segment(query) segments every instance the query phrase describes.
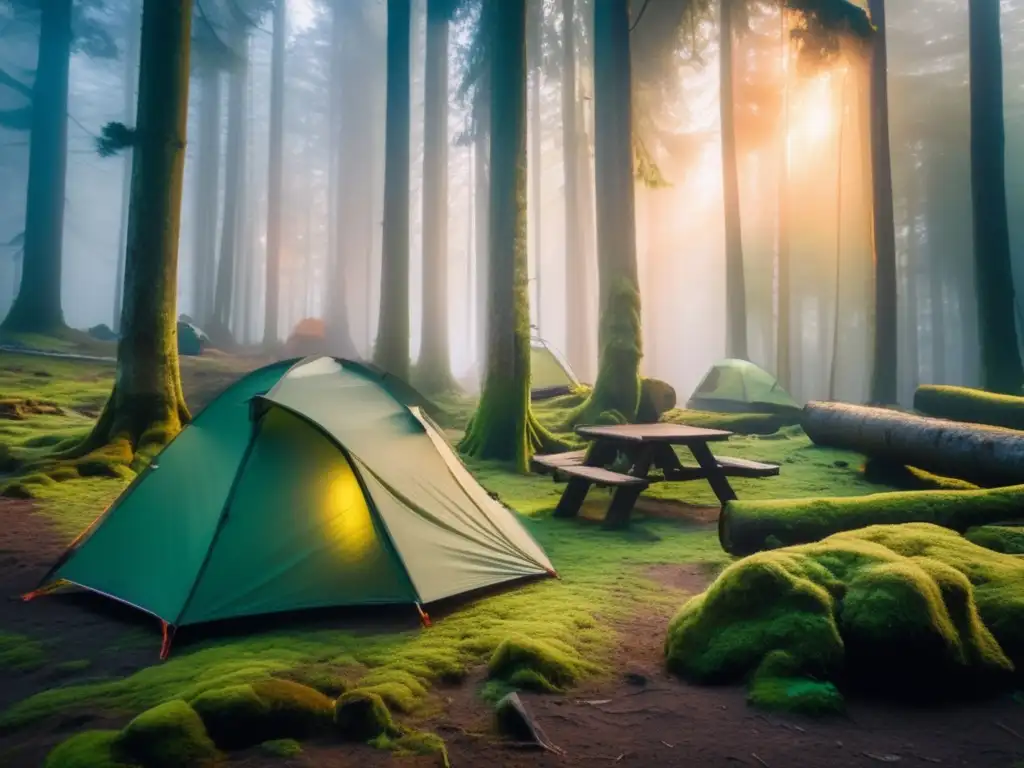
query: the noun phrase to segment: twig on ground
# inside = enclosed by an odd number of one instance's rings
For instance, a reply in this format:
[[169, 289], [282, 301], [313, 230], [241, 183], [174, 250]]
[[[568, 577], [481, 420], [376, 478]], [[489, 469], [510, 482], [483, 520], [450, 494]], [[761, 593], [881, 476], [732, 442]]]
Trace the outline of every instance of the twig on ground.
[[661, 739], [661, 743], [665, 746], [669, 748], [674, 748], [675, 744], [671, 744]]
[[751, 755], [759, 764], [765, 768], [770, 768], [770, 766], [760, 757], [755, 753], [751, 753]]
[[996, 726], [1002, 730], [1013, 736], [1019, 740], [1024, 740], [1024, 736], [1023, 736], [1018, 732], [1009, 727], [1003, 723], [999, 721], [994, 721]]
[[640, 690], [624, 693], [623, 696], [635, 696], [656, 692], [669, 691], [669, 688], [661, 687], [648, 687]]
[[889, 754], [880, 755], [867, 752], [861, 752], [864, 756], [876, 761], [886, 763], [893, 763], [898, 762], [902, 759], [899, 755]]

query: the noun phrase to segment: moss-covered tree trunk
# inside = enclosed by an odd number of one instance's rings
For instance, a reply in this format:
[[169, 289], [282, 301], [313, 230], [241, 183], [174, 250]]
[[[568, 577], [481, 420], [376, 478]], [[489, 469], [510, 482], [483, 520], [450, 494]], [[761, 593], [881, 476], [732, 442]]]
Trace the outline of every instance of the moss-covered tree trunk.
[[70, 54], [72, 39], [72, 0], [48, 0], [42, 6], [36, 76], [32, 90], [32, 108], [28, 182], [23, 257], [18, 293], [2, 326], [3, 330], [18, 333], [54, 333], [64, 328], [61, 294], [62, 250], [67, 155], [67, 119]]
[[491, 117], [488, 294], [490, 298], [486, 365], [479, 406], [458, 449], [476, 458], [512, 462], [518, 471], [526, 472], [533, 451], [555, 442], [533, 417], [530, 405], [530, 345], [526, 208], [527, 159], [526, 154], [526, 0], [502, 0], [494, 5], [489, 32], [492, 58], [490, 100]]
[[1015, 320], [1015, 296], [1008, 222], [1005, 174], [1005, 140], [1002, 51], [999, 2], [971, 0], [969, 7], [971, 133], [971, 187], [972, 191], [976, 288], [978, 299], [983, 386], [987, 389], [1001, 393], [1020, 395], [1024, 386], [1024, 375]]
[[114, 458], [147, 457], [165, 444], [190, 419], [181, 386], [177, 347], [176, 309], [178, 250], [188, 99], [191, 14], [191, 0], [169, 3], [162, 0], [145, 0], [143, 15], [137, 133], [134, 155], [125, 278], [125, 292], [114, 389], [92, 433], [76, 451], [80, 454], [101, 450], [113, 451]]
[[269, 153], [267, 200], [264, 325], [263, 344], [270, 349], [279, 343], [280, 306], [280, 251], [282, 211], [283, 141], [284, 81], [284, 68], [286, 25], [286, 0], [277, 0], [274, 13], [271, 70]]
[[729, 357], [743, 359], [748, 357], [745, 275], [742, 239], [738, 162], [736, 144], [734, 89], [733, 28], [734, 0], [719, 0], [720, 62], [720, 104], [725, 236], [726, 290], [727, 317], [726, 321], [726, 347]]
[[597, 239], [600, 305], [599, 332], [599, 370], [591, 397], [572, 415], [570, 421], [577, 423], [606, 419], [633, 421], [636, 417], [640, 393], [641, 325], [636, 249], [632, 125], [632, 94], [629, 28], [629, 0], [603, 0], [594, 4], [595, 162], [597, 198]]
[[562, 24], [561, 99], [565, 216], [566, 306], [566, 357], [575, 371], [580, 372], [590, 363], [591, 357], [588, 344], [587, 293], [585, 289], [586, 261], [581, 230], [580, 171], [580, 151], [579, 129], [576, 118], [577, 86], [575, 0], [561, 0]]
[[411, 0], [388, 0], [387, 63], [384, 200], [381, 287], [378, 330], [374, 354], [375, 363], [393, 375], [408, 381], [409, 369], [410, 309], [409, 304], [410, 148], [411, 122]]
[[227, 145], [224, 192], [224, 209], [214, 306], [214, 323], [218, 333], [230, 336], [230, 324], [238, 246], [238, 236], [241, 225], [242, 210], [240, 206], [244, 177], [244, 158], [246, 147], [246, 125], [245, 102], [248, 66], [248, 60], [243, 58], [229, 74]]
[[897, 274], [891, 160], [889, 133], [889, 117], [887, 75], [887, 42], [884, 0], [869, 0], [869, 12], [876, 31], [872, 39], [870, 91], [871, 99], [871, 147], [872, 165], [875, 274], [875, 310], [871, 402], [882, 405], [895, 404], [898, 398], [898, 327]]
[[426, 393], [439, 393], [456, 388], [450, 366], [448, 308], [448, 86], [448, 32], [450, 0], [428, 0], [425, 67], [424, 139], [422, 218], [423, 230], [423, 265], [422, 328], [421, 349], [417, 369], [417, 384]]

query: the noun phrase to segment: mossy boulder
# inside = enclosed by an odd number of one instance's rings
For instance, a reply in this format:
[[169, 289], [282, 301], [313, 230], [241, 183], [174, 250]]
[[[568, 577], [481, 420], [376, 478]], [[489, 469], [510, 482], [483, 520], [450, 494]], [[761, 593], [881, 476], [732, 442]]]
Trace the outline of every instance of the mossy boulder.
[[814, 715], [839, 714], [846, 708], [843, 696], [832, 682], [817, 680], [803, 676], [799, 663], [791, 654], [783, 651], [773, 651], [766, 655], [753, 677], [748, 701], [758, 708]]
[[274, 756], [285, 758], [299, 756], [303, 751], [300, 743], [293, 739], [278, 739], [264, 742], [259, 745], [263, 751]]
[[121, 733], [111, 730], [94, 730], [78, 733], [59, 744], [48, 754], [43, 768], [142, 768], [137, 764], [122, 755], [118, 744]]
[[[902, 525], [875, 526], [831, 536], [819, 542], [755, 554], [728, 567], [704, 593], [689, 600], [671, 622], [665, 648], [668, 670], [699, 683], [730, 683], [754, 677], [754, 703], [804, 698], [794, 709], [830, 709], [831, 691], [820, 687], [795, 689], [791, 681], [813, 681], [866, 688], [889, 697], [914, 699], [982, 693], [1013, 684], [1024, 661], [1024, 560], [977, 546], [955, 532], [932, 524], [914, 523]], [[777, 688], [784, 684], [788, 693], [780, 699]]]
[[159, 705], [140, 714], [125, 727], [118, 738], [117, 747], [123, 754], [149, 768], [200, 768], [213, 765], [218, 757], [218, 752], [199, 715], [185, 701], [173, 700]]
[[653, 423], [658, 422], [662, 415], [674, 408], [677, 403], [677, 395], [675, 389], [668, 383], [658, 379], [647, 378], [641, 379], [640, 398], [636, 418], [637, 423]]
[[225, 749], [235, 749], [254, 745], [271, 739], [306, 738], [329, 730], [334, 705], [328, 697], [314, 689], [289, 680], [270, 679], [206, 691], [192, 700], [191, 705], [202, 719], [215, 743]]
[[541, 692], [560, 692], [577, 682], [581, 677], [596, 670], [596, 666], [583, 659], [569, 646], [554, 640], [538, 640], [519, 636], [504, 639], [494, 651], [489, 662], [488, 669], [490, 678], [503, 681], [514, 687]]
[[341, 696], [335, 704], [334, 711], [335, 730], [339, 736], [349, 741], [366, 742], [379, 737], [398, 735], [398, 729], [393, 720], [387, 706], [378, 694], [360, 689], [356, 689]]
[[998, 552], [1015, 555], [1024, 555], [1024, 527], [1016, 526], [979, 526], [969, 529], [965, 534], [965, 538], [976, 544]]

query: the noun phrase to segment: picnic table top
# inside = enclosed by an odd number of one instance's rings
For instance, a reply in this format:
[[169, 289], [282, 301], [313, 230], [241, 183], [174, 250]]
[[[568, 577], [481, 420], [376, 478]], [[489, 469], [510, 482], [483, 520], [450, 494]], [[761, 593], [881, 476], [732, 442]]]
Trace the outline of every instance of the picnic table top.
[[693, 443], [703, 443], [713, 441], [722, 441], [728, 439], [733, 433], [725, 430], [709, 429], [670, 423], [656, 423], [652, 424], [635, 424], [580, 426], [576, 428], [576, 433], [584, 438], [631, 442], [658, 442], [683, 445]]

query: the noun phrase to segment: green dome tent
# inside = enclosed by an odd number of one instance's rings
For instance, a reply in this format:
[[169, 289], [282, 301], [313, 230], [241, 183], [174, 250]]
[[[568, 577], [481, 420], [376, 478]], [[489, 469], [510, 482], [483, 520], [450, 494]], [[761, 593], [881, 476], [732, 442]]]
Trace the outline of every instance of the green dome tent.
[[37, 594], [65, 584], [77, 585], [146, 611], [163, 621], [167, 656], [171, 629], [229, 618], [324, 607], [413, 603], [419, 605], [524, 577], [555, 575], [547, 556], [511, 512], [479, 486], [428, 417], [390, 385], [388, 377], [369, 366], [326, 357], [281, 362], [255, 371], [234, 384], [204, 409], [54, 565]]
[[696, 389], [687, 404], [687, 408], [704, 411], [731, 413], [778, 413], [796, 410], [802, 408], [779, 383], [776, 378], [753, 363], [737, 359], [725, 359], [713, 365]]
[[568, 362], [542, 339], [535, 337], [531, 339], [531, 400], [541, 400], [567, 394], [580, 385]]

